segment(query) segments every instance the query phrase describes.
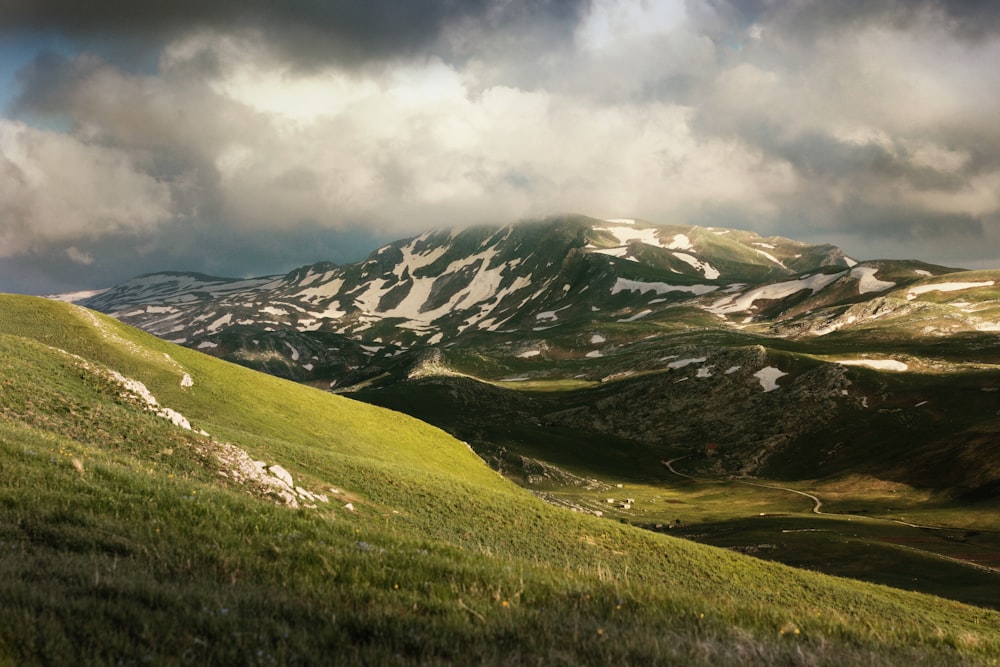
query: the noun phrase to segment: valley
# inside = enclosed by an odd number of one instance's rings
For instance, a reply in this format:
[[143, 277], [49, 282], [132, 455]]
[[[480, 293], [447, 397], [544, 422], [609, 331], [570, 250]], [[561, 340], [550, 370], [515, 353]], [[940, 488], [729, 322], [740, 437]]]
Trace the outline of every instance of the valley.
[[[987, 665], [1000, 650], [1000, 618], [992, 610], [787, 567], [545, 503], [489, 469], [466, 445], [433, 427], [400, 414], [268, 376], [182, 348], [83, 309], [36, 298], [0, 295], [0, 472], [0, 598], [0, 658], [15, 664], [145, 662], [259, 663], [436, 664], [471, 661], [482, 664], [655, 662], [712, 665], [782, 662]], [[601, 496], [633, 494], [637, 508], [654, 507], [660, 487], [635, 480], [593, 487]], [[712, 483], [680, 478], [687, 500], [718, 494]], [[572, 467], [540, 465], [533, 483], [545, 487], [553, 472]], [[644, 449], [622, 439], [619, 450], [641, 456]], [[619, 471], [639, 470], [619, 460]]]
[[[669, 508], [620, 511], [582, 492], [593, 484], [640, 483], [649, 499], [680, 485], [661, 462], [683, 456], [685, 469], [714, 493], [686, 491], [684, 527], [673, 534], [731, 547], [747, 548], [764, 514], [793, 514], [808, 522], [833, 522], [832, 514], [811, 515], [806, 498], [759, 485], [781, 486], [805, 493], [841, 488], [826, 513], [878, 505], [849, 521], [887, 535], [780, 527], [798, 546], [754, 551], [755, 555], [822, 571], [923, 590], [996, 608], [991, 528], [1000, 481], [1000, 456], [995, 449], [1000, 417], [1000, 271], [965, 271], [913, 261], [856, 262], [836, 248], [730, 230], [568, 216], [515, 226], [432, 232], [384, 246], [356, 266], [315, 265], [274, 277], [234, 280], [171, 273], [142, 276], [85, 302], [169, 340], [266, 372], [410, 414], [465, 440], [496, 470], [555, 504], [645, 526], [672, 525]], [[920, 541], [901, 547], [922, 529], [872, 523], [872, 516], [899, 519], [903, 512], [961, 533], [974, 532], [986, 555], [942, 561], [954, 541]], [[897, 562], [912, 561], [920, 576], [900, 577]], [[837, 557], [804, 558], [803, 550]], [[886, 554], [871, 560], [869, 548]]]
[[[204, 660], [245, 661], [259, 650], [277, 662], [322, 661], [334, 650], [349, 663], [676, 662], [695, 664], [802, 661], [824, 664], [990, 664], [1000, 652], [997, 587], [1000, 572], [1000, 344], [1000, 271], [965, 271], [913, 261], [856, 262], [836, 249], [740, 232], [571, 216], [511, 227], [434, 232], [385, 246], [357, 265], [304, 267], [286, 275], [234, 280], [174, 272], [144, 275], [83, 302], [117, 319], [50, 300], [0, 296], [4, 473], [1, 563], [11, 629], [26, 617], [34, 635], [0, 631], [0, 653], [40, 661], [107, 660], [141, 644], [153, 658], [184, 653]], [[106, 633], [124, 617], [139, 619], [112, 637]], [[80, 614], [95, 619], [84, 629], [69, 631]]]

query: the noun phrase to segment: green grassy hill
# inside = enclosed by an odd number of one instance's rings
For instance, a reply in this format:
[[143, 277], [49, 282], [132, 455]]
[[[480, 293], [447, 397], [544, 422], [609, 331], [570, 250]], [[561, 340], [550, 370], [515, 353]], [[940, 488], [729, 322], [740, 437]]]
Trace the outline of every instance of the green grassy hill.
[[1000, 660], [1000, 614], [937, 598], [793, 569], [548, 505], [489, 470], [464, 444], [413, 418], [276, 379], [170, 344], [78, 307], [26, 297], [1, 296], [0, 309], [0, 664], [190, 664], [997, 664]]

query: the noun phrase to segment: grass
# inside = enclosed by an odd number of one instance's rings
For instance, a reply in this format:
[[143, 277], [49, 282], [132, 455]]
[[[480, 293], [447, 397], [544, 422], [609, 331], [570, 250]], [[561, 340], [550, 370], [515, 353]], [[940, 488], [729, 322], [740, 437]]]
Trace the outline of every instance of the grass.
[[[0, 662], [19, 664], [103, 664], [117, 662], [260, 664], [631, 664], [996, 664], [1000, 651], [1000, 614], [940, 599], [806, 572], [550, 506], [490, 471], [464, 444], [417, 420], [232, 366], [67, 306], [28, 298], [0, 296], [0, 600]], [[299, 485], [331, 497], [313, 509], [283, 507], [258, 489], [219, 475], [224, 467], [211, 453], [224, 441], [246, 449], [256, 458], [286, 467]], [[161, 404], [181, 412], [211, 437], [180, 429], [147, 411], [94, 368], [109, 367], [146, 384]]]
[[[409, 411], [470, 441], [492, 466], [552, 503], [649, 528], [672, 527], [679, 518], [683, 529], [670, 532], [720, 546], [744, 548], [754, 555], [820, 571], [919, 590], [995, 608], [1000, 602], [994, 594], [998, 574], [975, 567], [993, 565], [1000, 546], [988, 530], [996, 530], [995, 504], [958, 497], [962, 483], [995, 477], [990, 450], [996, 430], [973, 418], [989, 412], [993, 394], [981, 391], [980, 385], [996, 378], [988, 373], [881, 373], [868, 369], [852, 369], [852, 389], [870, 395], [871, 410], [844, 416], [845, 432], [853, 441], [838, 450], [838, 469], [869, 470], [869, 474], [812, 478], [802, 473], [816, 470], [816, 455], [824, 450], [813, 438], [771, 466], [772, 480], [757, 480], [759, 484], [794, 487], [820, 495], [826, 512], [855, 515], [844, 530], [830, 530], [827, 517], [812, 514], [813, 501], [796, 494], [731, 480], [685, 480], [671, 475], [660, 461], [692, 453], [690, 449], [650, 444], [546, 424], [546, 410], [598, 404], [636, 379], [587, 388], [559, 390], [558, 384], [536, 383], [504, 391], [476, 385], [474, 379], [430, 379], [364, 394], [363, 399]], [[794, 515], [802, 532], [781, 539], [793, 547], [756, 550], [754, 545], [775, 543], [775, 534], [765, 539], [756, 534], [760, 515]], [[778, 352], [779, 365], [795, 376], [822, 362], [812, 355]], [[926, 541], [920, 529], [892, 524], [891, 519], [953, 528]], [[900, 431], [895, 415], [902, 409], [911, 413], [912, 426]], [[711, 464], [711, 460], [693, 459], [678, 465], [690, 472]], [[856, 534], [859, 520], [876, 528]], [[968, 433], [979, 439], [976, 446], [965, 445]], [[913, 406], [929, 398], [930, 403], [917, 411]], [[953, 459], [952, 472], [941, 461]], [[631, 497], [628, 510], [618, 506]], [[969, 547], [956, 553], [956, 543]], [[956, 438], [955, 446], [940, 438]]]
[[[541, 495], [561, 505], [602, 513], [605, 517], [802, 568], [938, 595], [994, 609], [1000, 607], [1000, 600], [995, 593], [1000, 571], [985, 569], [1000, 564], [1000, 532], [995, 530], [995, 515], [987, 508], [973, 509], [924, 490], [855, 476], [839, 480], [801, 481], [792, 485], [818, 495], [823, 502], [823, 515], [813, 513], [811, 499], [773, 487], [790, 483], [773, 481], [665, 479], [654, 483], [608, 483], [600, 489], [582, 489], [577, 485], [550, 484]], [[628, 509], [621, 509], [622, 500], [629, 500]], [[942, 527], [938, 530], [918, 527], [925, 525]]]

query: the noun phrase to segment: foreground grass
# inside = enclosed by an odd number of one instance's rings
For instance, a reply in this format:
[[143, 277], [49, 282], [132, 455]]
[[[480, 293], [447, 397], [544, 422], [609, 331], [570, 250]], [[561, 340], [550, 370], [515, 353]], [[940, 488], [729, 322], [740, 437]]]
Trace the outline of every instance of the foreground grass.
[[[1000, 651], [1000, 615], [935, 598], [795, 570], [546, 505], [493, 473], [466, 447], [433, 428], [399, 415], [254, 373], [158, 341], [101, 318], [96, 326], [77, 310], [31, 299], [3, 298], [0, 324], [0, 592], [0, 660], [21, 664], [184, 662], [200, 664], [446, 664], [996, 664]], [[332, 499], [312, 509], [285, 508], [257, 490], [225, 477], [211, 451], [225, 440], [292, 472], [298, 484]], [[145, 382], [162, 404], [180, 411], [211, 437], [182, 430], [151, 414], [67, 351]]]

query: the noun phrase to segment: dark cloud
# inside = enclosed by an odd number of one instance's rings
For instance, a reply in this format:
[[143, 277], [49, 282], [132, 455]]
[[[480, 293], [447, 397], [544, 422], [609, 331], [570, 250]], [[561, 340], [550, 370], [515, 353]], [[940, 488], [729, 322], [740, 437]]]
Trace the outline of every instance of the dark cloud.
[[1000, 131], [996, 122], [1000, 85], [1000, 3], [933, 0], [694, 0], [673, 4], [636, 0], [330, 0], [177, 0], [173, 2], [0, 0], [0, 39], [11, 28], [64, 36], [22, 69], [12, 107], [18, 118], [0, 120], [0, 284], [25, 284], [8, 267], [33, 265], [33, 281], [97, 288], [148, 270], [179, 269], [226, 275], [279, 272], [312, 261], [357, 259], [380, 242], [437, 227], [542, 217], [560, 211], [750, 229], [815, 242], [838, 243], [858, 259], [902, 255], [967, 266], [990, 262], [1000, 244]]
[[810, 131], [783, 140], [772, 135], [763, 144], [771, 155], [787, 161], [803, 178], [813, 182], [839, 183], [854, 182], [856, 190], [883, 187], [893, 183], [903, 183], [917, 191], [955, 192], [967, 186], [969, 177], [977, 172], [968, 168], [951, 171], [943, 171], [926, 164], [915, 162], [912, 150], [891, 144], [846, 142], [819, 131]]
[[841, 0], [833, 3], [828, 0], [802, 0], [790, 2], [769, 2], [765, 0], [735, 0], [722, 3], [732, 14], [740, 16], [744, 20], [768, 23], [779, 29], [785, 38], [806, 41], [815, 41], [825, 35], [879, 25], [892, 29], [905, 30], [924, 20], [941, 22], [958, 37], [972, 41], [978, 41], [1000, 33], [1000, 4], [992, 0]]
[[1000, 229], [996, 216], [977, 217], [964, 214], [938, 213], [921, 209], [873, 205], [857, 201], [844, 204], [837, 214], [839, 224], [833, 229], [827, 228], [821, 231], [824, 241], [838, 244], [849, 253], [860, 259], [888, 257], [918, 259], [956, 268], [972, 269], [997, 267], [996, 246]]
[[446, 47], [467, 49], [473, 46], [460, 40], [441, 45], [442, 34], [451, 26], [475, 26], [478, 33], [530, 29], [542, 23], [570, 35], [574, 24], [590, 2], [586, 0], [461, 0], [281, 0], [173, 0], [169, 2], [137, 2], [133, 0], [7, 0], [0, 4], [0, 30], [26, 29], [55, 32], [82, 39], [118, 40], [129, 50], [157, 49], [165, 41], [198, 28], [225, 32], [254, 31], [291, 62], [308, 67], [334, 62], [344, 65], [417, 54]]
[[[261, 230], [251, 236], [225, 223], [213, 225], [202, 223], [185, 229], [182, 222], [150, 234], [125, 234], [104, 236], [93, 242], [39, 244], [26, 253], [4, 258], [0, 262], [0, 291], [34, 294], [47, 294], [107, 287], [144, 273], [161, 270], [191, 271], [226, 277], [238, 277], [283, 274], [290, 270], [312, 262], [329, 261], [340, 264], [360, 261], [376, 248], [399, 237], [363, 227], [337, 231], [316, 225], [305, 225], [286, 231]], [[80, 262], [81, 257], [92, 261]]]

